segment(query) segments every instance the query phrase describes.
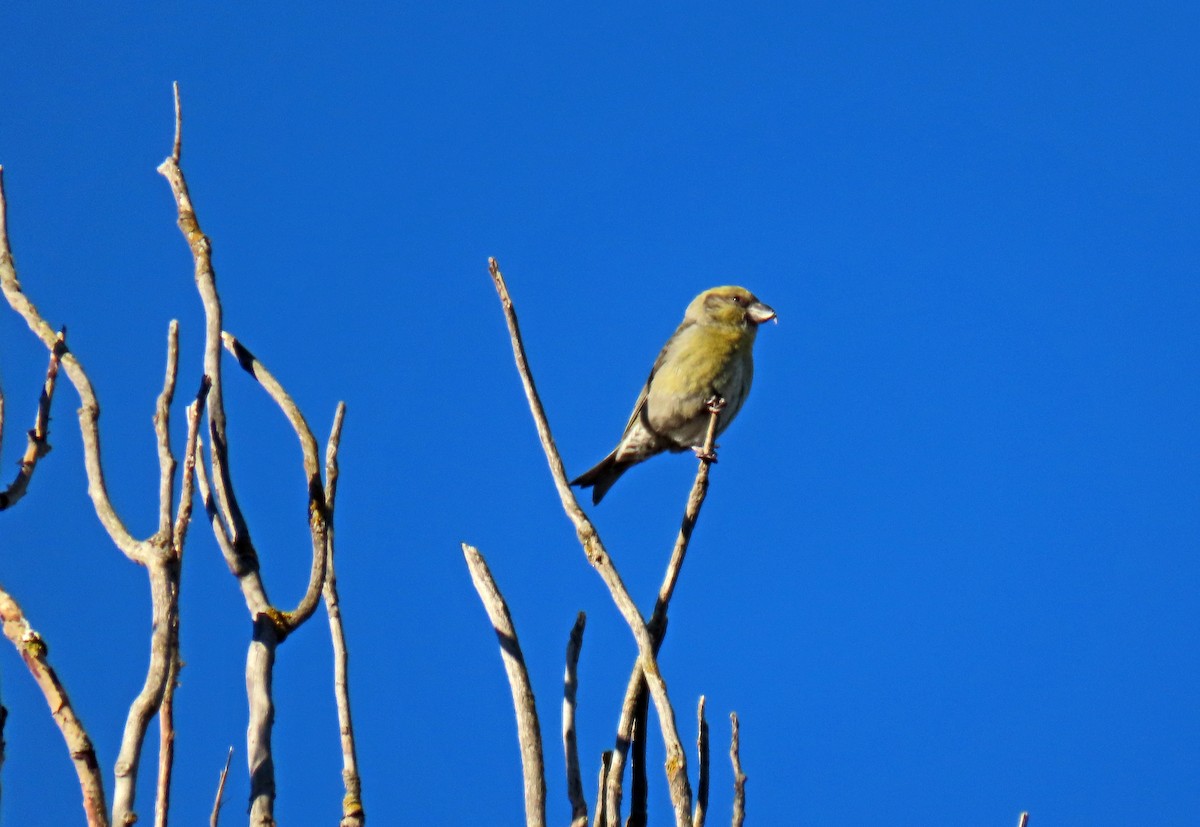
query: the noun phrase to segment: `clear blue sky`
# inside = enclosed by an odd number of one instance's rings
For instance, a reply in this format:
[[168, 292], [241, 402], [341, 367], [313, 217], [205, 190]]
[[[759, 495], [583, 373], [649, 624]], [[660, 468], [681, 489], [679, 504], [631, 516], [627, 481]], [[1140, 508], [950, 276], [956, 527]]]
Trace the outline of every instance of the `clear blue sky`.
[[[632, 641], [561, 515], [517, 380], [485, 257], [498, 256], [514, 292], [540, 388], [568, 467], [578, 474], [612, 447], [653, 357], [697, 291], [741, 282], [780, 311], [758, 339], [756, 389], [729, 433], [674, 605], [662, 664], [689, 744], [696, 698], [708, 695], [715, 750], [713, 819], [729, 812], [728, 711], [740, 712], [752, 823], [1010, 825], [1028, 808], [1036, 825], [1193, 825], [1200, 808], [1200, 390], [1200, 153], [1196, 4], [614, 4], [584, 11], [526, 4], [365, 4], [331, 15], [328, 5], [159, 4], [152, 10], [10, 2], [0, 13], [0, 154], [21, 281], [53, 325], [62, 323], [101, 396], [107, 469], [115, 503], [138, 535], [153, 531], [156, 466], [150, 421], [170, 318], [181, 321], [186, 390], [200, 375], [201, 313], [168, 187], [154, 169], [171, 148], [171, 81], [181, 81], [185, 106], [184, 167], [215, 254], [228, 325], [276, 372], [323, 435], [338, 399], [348, 402], [337, 530], [367, 814], [373, 824], [521, 823], [521, 789], [513, 716], [497, 648], [458, 551], [463, 539], [481, 547], [510, 601], [535, 682], [547, 745], [551, 818], [568, 820], [557, 735], [563, 645], [578, 609], [590, 614], [581, 666], [580, 739], [589, 791], [633, 656]], [[110, 775], [126, 710], [145, 673], [149, 610], [145, 576], [107, 542], [86, 498], [73, 390], [65, 383], [55, 403], [53, 446], [25, 502], [0, 517], [3, 582], [45, 636]], [[240, 824], [246, 796], [242, 666], [250, 622], [207, 530], [196, 523], [187, 547], [175, 821], [204, 821], [228, 744], [237, 748], [224, 823]], [[227, 373], [233, 464], [274, 599], [291, 606], [302, 591], [308, 557], [299, 454], [283, 420], [244, 373]], [[278, 817], [283, 825], [334, 823], [341, 794], [326, 631], [319, 617], [282, 648], [277, 668]], [[65, 750], [21, 662], [5, 644], [0, 692], [9, 713], [0, 816], [7, 825], [77, 823], [79, 794]], [[593, 513], [626, 581], [649, 610], [696, 463], [670, 455], [633, 470]], [[2, 467], [12, 474], [45, 365], [42, 349], [6, 307], [0, 315], [0, 376], [9, 406]], [[663, 824], [668, 805], [656, 770], [652, 806]], [[150, 782], [138, 800], [145, 820], [153, 808]]]

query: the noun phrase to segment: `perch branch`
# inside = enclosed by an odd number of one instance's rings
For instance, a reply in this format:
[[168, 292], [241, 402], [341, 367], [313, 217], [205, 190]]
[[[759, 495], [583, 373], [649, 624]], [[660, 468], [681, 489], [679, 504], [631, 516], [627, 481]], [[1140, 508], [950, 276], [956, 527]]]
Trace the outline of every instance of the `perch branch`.
[[571, 827], [588, 827], [588, 806], [583, 792], [575, 722], [578, 684], [577, 669], [586, 621], [586, 614], [580, 610], [570, 634], [567, 648], [564, 681], [564, 695], [562, 707], [562, 734], [565, 754], [568, 797], [572, 807], [572, 818]]
[[523, 768], [526, 821], [527, 827], [545, 827], [545, 777], [541, 737], [532, 687], [509, 610], [481, 553], [464, 542], [462, 548], [473, 583], [496, 632], [514, 703]]
[[[632, 743], [633, 749], [631, 824], [640, 827], [646, 823], [645, 739], [647, 710], [647, 688], [639, 662], [634, 664], [628, 684], [617, 729], [616, 747], [609, 775], [607, 810], [619, 820], [625, 757]], [[695, 479], [688, 498], [680, 528], [648, 626], [652, 636], [654, 653], [657, 657], [666, 633], [668, 608], [686, 556], [692, 534], [708, 490], [710, 469], [715, 453], [715, 442], [721, 407], [719, 403], [710, 407], [710, 417]]]
[[48, 648], [42, 638], [29, 624], [15, 600], [0, 587], [0, 618], [5, 636], [11, 641], [26, 664], [49, 706], [53, 718], [67, 745], [81, 785], [84, 809], [89, 827], [105, 827], [109, 824], [102, 778], [93, 746], [82, 723], [76, 715], [65, 689], [48, 660]]
[[686, 757], [679, 738], [674, 715], [656, 660], [651, 636], [636, 605], [620, 577], [596, 530], [580, 506], [569, 484], [528, 364], [515, 310], [496, 259], [489, 259], [489, 269], [502, 305], [517, 366], [540, 440], [565, 512], [573, 524], [588, 561], [600, 575], [636, 641], [642, 668], [655, 705], [665, 745], [668, 787], [678, 827], [686, 827], [691, 821], [691, 791], [687, 776]]

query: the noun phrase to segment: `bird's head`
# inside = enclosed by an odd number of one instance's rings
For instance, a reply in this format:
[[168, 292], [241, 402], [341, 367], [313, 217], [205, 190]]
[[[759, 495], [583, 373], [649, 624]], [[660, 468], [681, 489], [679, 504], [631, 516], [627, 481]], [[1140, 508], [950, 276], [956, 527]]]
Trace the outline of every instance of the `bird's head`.
[[685, 319], [700, 324], [715, 324], [754, 328], [759, 324], [777, 318], [773, 309], [756, 298], [750, 291], [738, 286], [723, 286], [706, 290], [692, 301], [685, 315]]

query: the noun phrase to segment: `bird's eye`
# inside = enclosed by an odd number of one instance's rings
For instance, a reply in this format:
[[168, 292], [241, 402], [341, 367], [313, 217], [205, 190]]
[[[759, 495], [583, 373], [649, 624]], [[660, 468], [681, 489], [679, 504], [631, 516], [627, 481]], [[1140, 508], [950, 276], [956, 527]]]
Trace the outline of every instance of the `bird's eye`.
[[740, 296], [732, 296], [731, 299], [735, 304], [740, 305], [744, 304], [744, 299]]

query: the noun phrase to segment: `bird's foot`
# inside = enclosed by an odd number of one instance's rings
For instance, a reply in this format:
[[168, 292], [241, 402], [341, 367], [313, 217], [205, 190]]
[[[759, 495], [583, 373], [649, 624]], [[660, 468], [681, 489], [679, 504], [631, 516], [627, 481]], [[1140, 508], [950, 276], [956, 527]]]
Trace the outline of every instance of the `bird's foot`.
[[693, 450], [697, 458], [710, 464], [714, 464], [718, 461], [717, 457], [716, 448], [720, 446], [714, 445], [712, 451], [708, 451], [706, 452], [702, 446], [693, 447]]
[[718, 395], [715, 395], [706, 400], [705, 404], [708, 410], [712, 413], [718, 413], [726, 407], [726, 400], [722, 397]]

